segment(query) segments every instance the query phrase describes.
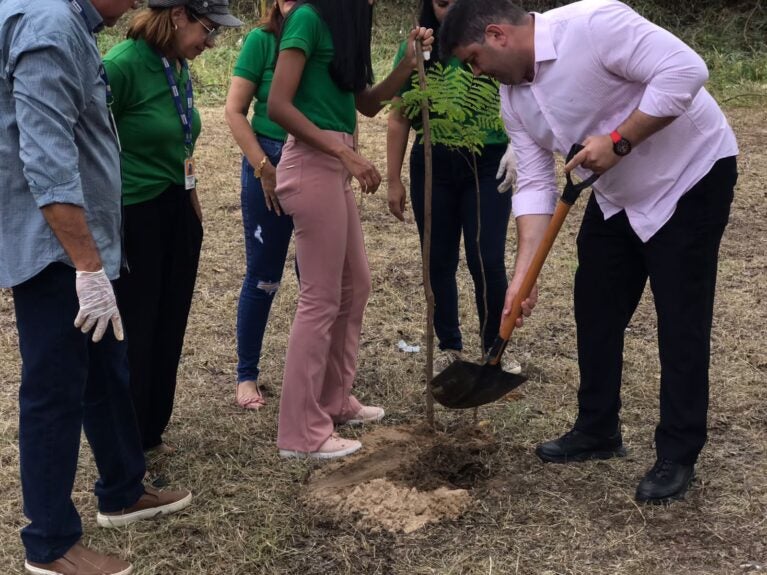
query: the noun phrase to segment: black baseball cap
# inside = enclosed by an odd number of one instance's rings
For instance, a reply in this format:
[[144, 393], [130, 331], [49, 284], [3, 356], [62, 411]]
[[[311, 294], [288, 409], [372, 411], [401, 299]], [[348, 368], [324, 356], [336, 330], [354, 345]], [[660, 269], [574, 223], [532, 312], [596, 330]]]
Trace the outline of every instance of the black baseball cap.
[[147, 5], [151, 8], [168, 8], [176, 6], [187, 6], [193, 13], [206, 17], [215, 24], [226, 27], [240, 27], [244, 23], [229, 13], [229, 4], [228, 0], [149, 0]]

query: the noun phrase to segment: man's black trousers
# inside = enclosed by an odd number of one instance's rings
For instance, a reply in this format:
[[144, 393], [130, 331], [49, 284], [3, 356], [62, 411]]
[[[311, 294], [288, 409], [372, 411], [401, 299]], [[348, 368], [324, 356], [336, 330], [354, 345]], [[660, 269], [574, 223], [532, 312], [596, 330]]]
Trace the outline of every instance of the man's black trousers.
[[[661, 371], [660, 394], [660, 420], [655, 433], [657, 455], [684, 464], [694, 464], [706, 440], [709, 378], [710, 337], [720, 241], [728, 220], [737, 174], [736, 157], [718, 160], [709, 172], [681, 198], [672, 217], [649, 241], [643, 243], [632, 230], [624, 210], [606, 220], [593, 194], [588, 203], [577, 240], [579, 265], [575, 278], [574, 300], [581, 382], [578, 394], [579, 412], [575, 428], [594, 435], [610, 435], [618, 429], [624, 334], [649, 278], [658, 320], [658, 342]], [[645, 377], [652, 381], [656, 374], [646, 373]]]

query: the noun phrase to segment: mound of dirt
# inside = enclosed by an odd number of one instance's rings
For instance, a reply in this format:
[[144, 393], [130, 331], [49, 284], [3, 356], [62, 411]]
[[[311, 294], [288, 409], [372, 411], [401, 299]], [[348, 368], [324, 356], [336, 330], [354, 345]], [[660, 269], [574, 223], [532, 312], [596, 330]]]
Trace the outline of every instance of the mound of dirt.
[[488, 479], [492, 473], [486, 461], [496, 449], [493, 437], [475, 427], [454, 430], [449, 434], [436, 432], [424, 426], [404, 426], [400, 427], [380, 427], [362, 438], [364, 447], [360, 453], [317, 470], [309, 482], [308, 496], [310, 504], [331, 517], [353, 521], [357, 527], [375, 532], [381, 530], [410, 533], [428, 524], [460, 516], [470, 504], [472, 497], [469, 490]]
[[432, 491], [420, 491], [415, 488], [408, 488], [384, 479], [374, 479], [351, 489], [350, 493], [337, 493], [330, 495], [327, 502], [340, 517], [358, 514], [357, 525], [375, 532], [382, 529], [410, 533], [430, 523], [446, 518], [455, 518], [460, 516], [472, 498], [467, 491], [462, 489], [450, 489], [442, 487]]

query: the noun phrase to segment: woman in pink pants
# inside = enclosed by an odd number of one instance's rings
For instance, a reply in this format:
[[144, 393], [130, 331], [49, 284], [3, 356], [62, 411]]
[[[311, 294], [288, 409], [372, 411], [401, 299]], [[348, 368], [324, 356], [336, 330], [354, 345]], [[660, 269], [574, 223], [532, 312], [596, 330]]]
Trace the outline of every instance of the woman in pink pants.
[[282, 391], [277, 444], [283, 457], [309, 457], [326, 459], [345, 456], [360, 449], [361, 442], [343, 439], [334, 434], [334, 424], [359, 424], [383, 418], [383, 408], [362, 405], [352, 394], [363, 314], [370, 288], [370, 277], [361, 226], [349, 180], [356, 178], [365, 193], [375, 193], [382, 179], [374, 165], [354, 151], [352, 135], [356, 126], [356, 110], [373, 117], [409, 78], [415, 65], [414, 46], [417, 37], [428, 47], [432, 42], [431, 31], [421, 28], [411, 31], [408, 54], [386, 79], [373, 87], [370, 48], [373, 0], [300, 0], [286, 18], [280, 39], [279, 53], [268, 104], [269, 117], [290, 133], [277, 168], [276, 194], [282, 209], [294, 219], [297, 257], [301, 264], [301, 291], [288, 345]]

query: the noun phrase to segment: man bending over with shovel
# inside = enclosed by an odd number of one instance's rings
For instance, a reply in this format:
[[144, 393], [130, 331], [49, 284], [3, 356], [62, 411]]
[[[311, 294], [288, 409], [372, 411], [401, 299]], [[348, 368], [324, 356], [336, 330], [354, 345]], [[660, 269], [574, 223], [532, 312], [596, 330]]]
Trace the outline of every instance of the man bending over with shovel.
[[[619, 417], [623, 335], [649, 278], [655, 301], [661, 369], [660, 420], [655, 433], [657, 461], [637, 486], [636, 499], [643, 502], [665, 502], [683, 497], [693, 477], [694, 464], [706, 440], [710, 340], [719, 244], [727, 222], [737, 176], [735, 137], [719, 107], [703, 86], [709, 75], [702, 59], [679, 39], [615, 0], [584, 0], [540, 14], [527, 12], [509, 0], [457, 0], [442, 23], [440, 43], [445, 54], [454, 54], [473, 68], [473, 73], [493, 76], [501, 82], [502, 114], [515, 149], [518, 173], [513, 205], [518, 231], [518, 252], [503, 314], [507, 314], [546, 227], [558, 197], [553, 152], [565, 155], [575, 141], [585, 147], [564, 168], [584, 176], [591, 171], [600, 175], [586, 208], [577, 241], [579, 266], [575, 276], [574, 302], [580, 374], [579, 413], [573, 429], [557, 439], [539, 445], [535, 453], [544, 461], [558, 463], [624, 456]], [[522, 306], [528, 317], [537, 300], [536, 288]]]

